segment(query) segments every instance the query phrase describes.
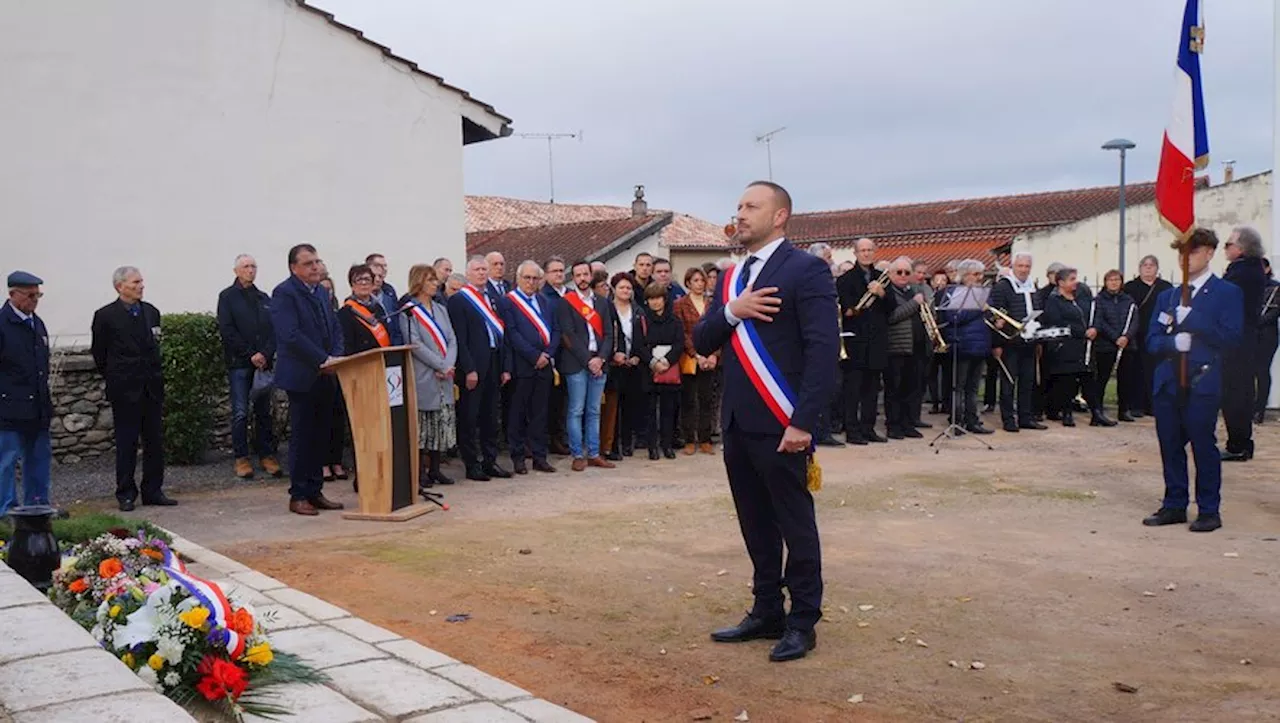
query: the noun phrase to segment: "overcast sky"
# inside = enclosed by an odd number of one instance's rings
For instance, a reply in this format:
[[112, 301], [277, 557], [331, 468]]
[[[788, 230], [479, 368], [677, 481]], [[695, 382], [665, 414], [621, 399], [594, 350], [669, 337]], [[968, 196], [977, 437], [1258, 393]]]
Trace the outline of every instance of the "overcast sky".
[[[1108, 184], [1118, 179], [1118, 159], [1098, 146], [1117, 135], [1138, 143], [1129, 160], [1129, 179], [1153, 180], [1169, 106], [1182, 0], [773, 0], [492, 0], [464, 3], [440, 0], [313, 0], [342, 20], [512, 117], [516, 133], [584, 131], [582, 141], [556, 141], [556, 200], [563, 202], [628, 203], [633, 185], [645, 183], [650, 206], [689, 212], [718, 223], [728, 219], [744, 182], [767, 175], [766, 149], [754, 137], [785, 125], [773, 144], [773, 178], [789, 187], [800, 210], [819, 210]], [[1213, 175], [1219, 181], [1222, 160], [1235, 159], [1238, 176], [1271, 168], [1273, 0], [1206, 0], [1206, 52], [1202, 58]], [[466, 192], [547, 200], [546, 141], [512, 137], [466, 148]]]

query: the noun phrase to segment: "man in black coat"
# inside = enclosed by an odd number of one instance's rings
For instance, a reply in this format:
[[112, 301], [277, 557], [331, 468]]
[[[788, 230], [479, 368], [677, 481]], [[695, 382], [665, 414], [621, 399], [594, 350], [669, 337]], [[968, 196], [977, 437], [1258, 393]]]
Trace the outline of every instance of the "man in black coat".
[[1223, 278], [1241, 289], [1243, 296], [1243, 333], [1241, 343], [1224, 354], [1222, 414], [1227, 431], [1226, 449], [1222, 456], [1222, 461], [1247, 461], [1254, 456], [1254, 442], [1252, 438], [1255, 386], [1253, 373], [1258, 342], [1258, 326], [1267, 279], [1263, 264], [1264, 250], [1259, 232], [1247, 225], [1235, 228], [1225, 244], [1224, 252], [1230, 263]]
[[487, 264], [483, 256], [473, 256], [467, 261], [466, 274], [469, 284], [448, 300], [448, 310], [458, 344], [458, 353], [455, 379], [460, 391], [458, 407], [458, 444], [466, 469], [467, 480], [488, 481], [493, 478], [510, 478], [512, 473], [497, 465], [499, 404], [501, 389], [510, 379], [506, 360], [507, 346], [504, 327], [498, 312], [490, 303], [484, 291], [487, 274]]
[[[838, 279], [836, 285], [842, 314], [843, 338], [848, 358], [842, 362], [846, 403], [846, 439], [850, 444], [864, 445], [868, 442], [887, 442], [874, 429], [877, 413], [876, 407], [881, 378], [888, 365], [888, 318], [894, 301], [879, 280], [881, 273], [875, 269], [876, 244], [870, 239], [862, 238], [855, 243], [857, 265]], [[869, 291], [871, 303], [859, 312], [856, 308], [861, 298]]]
[[[1025, 339], [998, 317], [994, 317], [998, 332], [992, 335], [993, 345], [992, 356], [1001, 363], [1013, 378], [1013, 383], [1001, 372], [999, 379], [999, 402], [1003, 428], [1006, 432], [1017, 433], [1022, 429], [1043, 430], [1048, 428], [1034, 419], [1032, 400], [1036, 376], [1036, 343]], [[1043, 295], [1036, 290], [1031, 273], [1033, 259], [1031, 253], [1019, 252], [1012, 258], [1012, 274], [998, 279], [990, 294], [987, 305], [1004, 312], [1017, 321], [1025, 323], [1034, 311], [1043, 311]]]
[[133, 511], [139, 491], [135, 479], [138, 443], [141, 437], [144, 458], [141, 491], [142, 505], [172, 506], [178, 503], [162, 492], [164, 469], [163, 434], [164, 384], [160, 352], [161, 316], [157, 308], [142, 300], [144, 289], [143, 277], [136, 267], [124, 266], [115, 270], [112, 280], [119, 298], [96, 311], [93, 319], [91, 348], [96, 367], [105, 378], [107, 398], [111, 402], [115, 429], [117, 500], [120, 511]]
[[228, 370], [231, 417], [231, 437], [235, 458], [234, 474], [241, 479], [252, 479], [255, 473], [249, 455], [249, 414], [251, 405], [254, 419], [255, 449], [263, 470], [272, 477], [279, 478], [284, 473], [276, 459], [276, 443], [273, 427], [271, 390], [250, 399], [256, 371], [269, 372], [274, 366], [276, 342], [270, 316], [270, 297], [255, 286], [257, 270], [256, 260], [250, 255], [242, 254], [236, 257], [234, 265], [235, 281], [218, 296], [217, 319]]
[[[1135, 343], [1127, 348], [1120, 364], [1117, 384], [1126, 387], [1127, 393], [1122, 397], [1130, 401], [1130, 406], [1125, 410], [1135, 419], [1151, 413], [1151, 398], [1154, 370], [1160, 360], [1150, 356], [1143, 343]], [[1156, 306], [1156, 300], [1162, 292], [1172, 287], [1171, 283], [1159, 277], [1159, 261], [1153, 254], [1141, 258], [1138, 277], [1126, 283], [1123, 288], [1136, 305], [1132, 339], [1145, 340], [1151, 319]]]

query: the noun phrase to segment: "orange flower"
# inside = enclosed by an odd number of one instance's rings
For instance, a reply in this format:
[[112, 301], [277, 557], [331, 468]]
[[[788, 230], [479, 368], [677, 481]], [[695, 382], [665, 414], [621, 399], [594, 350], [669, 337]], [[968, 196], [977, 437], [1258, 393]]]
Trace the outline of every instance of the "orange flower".
[[74, 594], [82, 593], [88, 589], [88, 584], [84, 578], [79, 578], [68, 584], [68, 590]]
[[157, 561], [163, 561], [164, 557], [160, 551], [150, 548], [145, 548], [141, 550], [141, 554]]
[[232, 614], [228, 623], [227, 627], [232, 630], [241, 635], [247, 636], [252, 634], [254, 629], [254, 619], [251, 613], [243, 608], [238, 608]]
[[109, 558], [102, 561], [98, 568], [98, 575], [104, 579], [109, 579], [124, 571], [122, 563], [118, 558]]

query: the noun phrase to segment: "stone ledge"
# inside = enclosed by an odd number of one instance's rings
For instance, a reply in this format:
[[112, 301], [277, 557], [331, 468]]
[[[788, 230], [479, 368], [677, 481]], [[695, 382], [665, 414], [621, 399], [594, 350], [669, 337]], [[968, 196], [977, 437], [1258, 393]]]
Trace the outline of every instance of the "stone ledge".
[[[302, 723], [382, 723], [384, 718], [361, 707], [331, 688], [320, 685], [287, 684], [269, 689], [273, 697], [270, 702], [291, 711], [292, 715], [280, 720]], [[248, 714], [245, 718], [245, 723], [266, 723], [271, 720]]]
[[271, 633], [272, 648], [299, 656], [305, 662], [319, 669], [330, 669], [359, 662], [390, 657], [385, 652], [325, 625], [316, 625]]
[[442, 678], [399, 661], [388, 659], [343, 666], [327, 671], [331, 678], [333, 687], [358, 703], [375, 710], [383, 715], [397, 719], [473, 701], [477, 698], [470, 692]]
[[24, 579], [15, 573], [4, 562], [0, 564], [0, 587], [0, 610], [18, 606], [39, 605], [43, 604], [52, 606], [49, 600], [43, 596]]
[[532, 697], [531, 693], [468, 665], [460, 664], [454, 664], [433, 669], [433, 673], [444, 677], [477, 693], [482, 697], [498, 701], [506, 701], [515, 699]]
[[98, 649], [96, 642], [75, 622], [52, 604], [16, 607], [0, 610], [0, 636], [5, 642], [0, 648], [0, 665], [27, 658], [80, 649]]
[[400, 635], [391, 631], [372, 624], [362, 619], [351, 617], [331, 621], [327, 624], [364, 642], [372, 644], [385, 643], [401, 639]]
[[152, 690], [118, 660], [96, 646], [92, 649], [58, 653], [25, 660], [0, 666], [0, 705], [15, 714], [43, 707], [86, 699], [94, 699], [122, 692], [139, 691], [148, 692]]
[[475, 703], [407, 719], [406, 723], [528, 723], [527, 718], [504, 709], [493, 703], [487, 702]]
[[411, 640], [398, 640], [379, 644], [378, 648], [412, 664], [424, 669], [431, 669], [447, 665], [457, 664], [459, 661]]
[[541, 699], [506, 702], [504, 706], [537, 723], [595, 723], [591, 719]]
[[349, 612], [311, 595], [291, 588], [284, 588], [265, 592], [267, 596], [273, 600], [293, 608], [307, 616], [323, 622], [351, 616]]
[[194, 720], [186, 711], [169, 699], [156, 693], [146, 692], [136, 692], [78, 701], [47, 707], [16, 714], [15, 723], [84, 723], [90, 721], [94, 723], [174, 723], [179, 721]]

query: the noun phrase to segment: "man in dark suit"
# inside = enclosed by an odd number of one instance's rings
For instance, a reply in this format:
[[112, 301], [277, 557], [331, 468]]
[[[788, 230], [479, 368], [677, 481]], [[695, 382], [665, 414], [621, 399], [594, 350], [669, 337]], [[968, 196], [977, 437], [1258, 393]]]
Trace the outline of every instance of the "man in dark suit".
[[[385, 316], [397, 312], [401, 307], [399, 297], [395, 288], [387, 279], [389, 269], [385, 256], [379, 253], [367, 255], [365, 262], [374, 273], [375, 288], [373, 298], [381, 308]], [[386, 325], [393, 346], [403, 345], [404, 341], [402, 331], [398, 322]]]
[[[1189, 489], [1186, 447], [1189, 441], [1195, 459], [1197, 518], [1190, 526], [1192, 532], [1210, 532], [1223, 526], [1220, 517], [1221, 459], [1214, 434], [1223, 393], [1223, 377], [1242, 371], [1223, 367], [1226, 352], [1240, 344], [1244, 310], [1243, 294], [1238, 287], [1213, 275], [1207, 267], [1219, 243], [1215, 234], [1209, 229], [1196, 229], [1185, 243], [1189, 246], [1190, 306], [1184, 306], [1179, 286], [1162, 292], [1156, 302], [1156, 313], [1148, 329], [1145, 347], [1157, 365], [1154, 373], [1153, 408], [1163, 465], [1165, 492], [1160, 510], [1143, 520], [1143, 525], [1156, 526], [1186, 523]], [[1182, 354], [1186, 354], [1187, 389], [1181, 389], [1179, 368]]]
[[487, 253], [485, 259], [488, 269], [488, 275], [484, 287], [485, 294], [489, 297], [491, 303], [496, 307], [500, 299], [504, 298], [510, 288], [505, 279], [505, 257], [498, 251]]
[[141, 496], [143, 505], [171, 506], [178, 503], [162, 492], [164, 469], [163, 434], [164, 384], [160, 351], [161, 316], [156, 307], [143, 301], [144, 281], [138, 269], [124, 265], [113, 272], [113, 283], [118, 295], [117, 300], [97, 310], [93, 318], [91, 348], [96, 367], [105, 378], [107, 396], [111, 403], [115, 428], [117, 499], [120, 511], [133, 511], [139, 490], [135, 482], [138, 443], [141, 436], [144, 457]]
[[458, 443], [466, 468], [466, 479], [485, 481], [495, 478], [510, 478], [512, 473], [497, 465], [498, 443], [498, 422], [500, 390], [510, 379], [505, 358], [507, 347], [503, 322], [484, 291], [488, 267], [483, 256], [473, 256], [468, 261], [466, 269], [468, 284], [448, 300], [448, 311], [458, 343], [458, 354], [455, 379], [461, 385], [458, 409]]
[[272, 396], [268, 391], [250, 399], [256, 371], [269, 372], [274, 366], [276, 340], [271, 326], [269, 297], [255, 285], [257, 270], [256, 260], [246, 253], [236, 257], [234, 264], [235, 281], [219, 294], [217, 309], [217, 318], [228, 371], [231, 414], [231, 437], [235, 459], [234, 474], [241, 479], [252, 479], [255, 473], [249, 455], [249, 424], [252, 411], [254, 431], [254, 450], [264, 471], [276, 479], [284, 474], [276, 458], [276, 441], [273, 427]]
[[590, 263], [580, 259], [570, 266], [574, 288], [566, 293], [557, 311], [561, 343], [556, 364], [567, 390], [566, 424], [569, 450], [573, 458], [572, 469], [580, 473], [588, 467], [615, 468], [615, 464], [603, 458], [599, 448], [601, 407], [607, 372], [607, 361], [612, 356], [614, 345], [612, 324], [608, 323], [610, 301], [595, 295], [591, 288], [592, 272]]
[[1223, 376], [1222, 416], [1227, 430], [1226, 451], [1222, 456], [1223, 461], [1248, 461], [1254, 456], [1254, 443], [1252, 429], [1256, 389], [1252, 373], [1258, 346], [1258, 327], [1267, 280], [1263, 264], [1265, 252], [1259, 233], [1251, 227], [1241, 226], [1233, 230], [1225, 245], [1225, 254], [1230, 262], [1223, 278], [1237, 286], [1242, 291], [1242, 335], [1237, 347], [1227, 350], [1224, 362], [1227, 372]]
[[[836, 284], [843, 318], [844, 341], [848, 358], [842, 362], [846, 400], [846, 439], [850, 444], [864, 445], [868, 442], [887, 442], [874, 430], [877, 414], [877, 400], [881, 378], [888, 365], [888, 317], [894, 306], [893, 298], [879, 281], [882, 273], [875, 268], [876, 245], [871, 239], [863, 238], [856, 242], [857, 263], [853, 269], [841, 276]], [[860, 312], [855, 307], [868, 291], [872, 301]]]
[[556, 469], [547, 462], [548, 443], [547, 407], [554, 374], [554, 354], [561, 340], [555, 313], [545, 296], [538, 292], [543, 270], [532, 260], [526, 260], [517, 267], [516, 280], [518, 288], [505, 295], [499, 302], [498, 306], [506, 328], [506, 334], [510, 347], [508, 362], [513, 387], [507, 426], [509, 448], [515, 474], [527, 474], [526, 453], [532, 454], [534, 470], [551, 473]]
[[319, 285], [324, 270], [311, 244], [301, 244], [289, 249], [288, 260], [291, 276], [273, 289], [270, 312], [277, 350], [275, 385], [289, 394], [291, 435], [289, 447], [290, 497], [289, 510], [298, 515], [315, 516], [321, 510], [343, 509], [343, 505], [328, 499], [323, 493], [323, 467], [330, 441], [334, 399], [338, 387], [332, 375], [324, 372], [322, 366], [340, 356], [344, 345], [338, 320], [324, 288]]
[[[827, 263], [794, 247], [784, 237], [792, 199], [783, 188], [770, 182], [756, 182], [748, 186], [737, 208], [738, 239], [751, 255], [737, 267], [720, 274], [713, 304], [694, 330], [694, 344], [700, 355], [723, 354], [724, 392], [722, 407], [725, 464], [742, 534], [754, 568], [752, 609], [739, 625], [711, 633], [716, 642], [740, 642], [757, 639], [779, 639], [769, 658], [779, 662], [804, 657], [816, 644], [814, 626], [821, 617], [822, 588], [820, 547], [812, 496], [807, 487], [807, 462], [818, 417], [835, 387], [838, 334], [835, 288]], [[784, 613], [784, 584], [792, 598], [790, 614]]]
[[[565, 425], [567, 396], [565, 384], [562, 377], [558, 383], [554, 383], [550, 393], [548, 421], [549, 437], [549, 451], [556, 455], [569, 455]], [[556, 316], [564, 294], [570, 289], [565, 283], [567, 261], [562, 257], [553, 254], [544, 263], [544, 282], [540, 290], [548, 305], [544, 307], [550, 315]]]

